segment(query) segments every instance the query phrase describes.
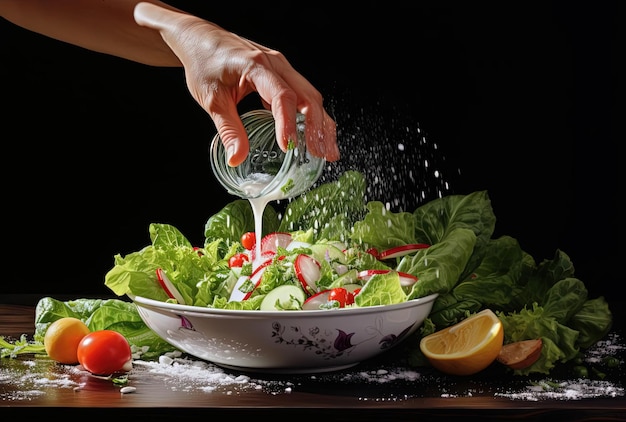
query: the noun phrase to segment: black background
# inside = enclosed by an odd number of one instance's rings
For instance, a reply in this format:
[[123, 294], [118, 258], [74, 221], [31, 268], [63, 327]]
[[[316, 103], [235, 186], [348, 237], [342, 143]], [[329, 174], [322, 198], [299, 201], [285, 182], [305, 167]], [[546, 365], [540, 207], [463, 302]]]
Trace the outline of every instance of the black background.
[[[369, 199], [402, 199], [393, 205], [409, 210], [439, 194], [465, 194], [480, 190], [488, 190], [497, 220], [495, 236], [511, 235], [539, 262], [552, 257], [558, 248], [567, 253], [592, 296], [610, 296], [624, 280], [623, 213], [616, 203], [623, 190], [623, 162], [624, 118], [618, 111], [623, 81], [623, 5], [619, 1], [557, 2], [418, 2], [366, 1], [340, 7], [339, 2], [230, 2], [223, 4], [178, 1], [171, 3], [284, 53], [293, 65], [320, 90], [337, 121], [342, 159], [322, 177], [326, 181], [345, 168], [360, 168], [375, 185], [375, 176], [382, 180]], [[213, 123], [187, 92], [182, 69], [154, 68], [77, 48], [0, 21], [3, 165], [2, 224], [3, 259], [0, 293], [64, 294], [93, 297], [112, 294], [104, 285], [104, 276], [113, 264], [113, 255], [133, 252], [149, 244], [148, 225], [153, 222], [173, 224], [195, 243], [202, 243], [206, 219], [233, 199], [214, 181], [206, 149], [215, 133]], [[430, 173], [421, 169], [428, 158]]]

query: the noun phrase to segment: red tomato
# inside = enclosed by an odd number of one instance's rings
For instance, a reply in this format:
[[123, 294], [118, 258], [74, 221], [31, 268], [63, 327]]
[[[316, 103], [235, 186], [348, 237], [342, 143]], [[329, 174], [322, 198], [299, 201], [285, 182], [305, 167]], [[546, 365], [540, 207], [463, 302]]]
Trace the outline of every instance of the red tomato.
[[359, 293], [361, 289], [359, 288], [351, 292], [348, 292], [348, 297], [346, 305], [350, 305], [354, 304], [355, 300], [355, 296]]
[[131, 369], [132, 365], [132, 354], [130, 346], [126, 338], [118, 332], [111, 330], [98, 330], [85, 335], [78, 345], [77, 354], [78, 360], [84, 369], [96, 375], [101, 375], [106, 376], [120, 372], [125, 372]]
[[256, 241], [256, 236], [254, 232], [245, 232], [241, 237], [241, 244], [244, 248], [248, 250], [252, 250], [255, 245]]
[[350, 293], [347, 289], [340, 287], [331, 289], [329, 293], [328, 300], [333, 302], [333, 300], [338, 302], [341, 308], [345, 307], [349, 303]]
[[249, 261], [248, 255], [244, 253], [238, 253], [234, 255], [229, 259], [228, 264], [230, 268], [237, 267], [241, 267], [245, 264], [244, 263]]

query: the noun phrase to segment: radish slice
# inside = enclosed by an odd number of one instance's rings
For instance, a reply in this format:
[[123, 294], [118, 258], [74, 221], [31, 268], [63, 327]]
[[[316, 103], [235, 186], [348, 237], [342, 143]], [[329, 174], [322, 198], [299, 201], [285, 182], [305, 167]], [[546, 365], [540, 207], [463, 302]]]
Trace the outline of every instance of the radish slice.
[[[249, 298], [257, 287], [258, 287], [261, 281], [263, 272], [268, 265], [272, 263], [272, 258], [268, 258], [263, 263], [253, 270], [252, 274], [248, 276], [240, 276], [237, 281], [233, 289], [229, 298], [229, 301], [241, 301], [249, 299]], [[248, 292], [242, 291], [240, 289], [242, 285], [249, 280], [253, 283], [253, 289]]]
[[260, 284], [262, 279], [262, 276], [267, 266], [267, 264], [266, 264], [257, 268], [250, 276], [250, 280], [253, 284], [254, 288], [250, 291], [246, 293], [245, 294], [242, 300], [246, 300], [249, 299], [252, 294]]
[[292, 237], [290, 233], [284, 232], [274, 232], [268, 234], [262, 238], [261, 243], [261, 250], [262, 254], [266, 252], [272, 252], [276, 253], [279, 246], [285, 248], [292, 242]]
[[179, 304], [185, 304], [183, 297], [173, 284], [167, 277], [163, 270], [161, 268], [157, 268], [156, 273], [159, 284], [161, 285], [165, 292], [171, 299], [175, 299]]
[[[272, 259], [272, 258], [275, 254], [275, 252], [271, 251], [264, 251], [266, 252], [262, 252], [260, 261], [263, 263], [268, 259]], [[250, 257], [252, 262], [256, 264], [256, 249], [254, 249], [250, 251]]]
[[243, 275], [238, 277], [237, 281], [234, 286], [228, 301], [240, 301], [244, 300], [244, 298], [248, 293], [249, 292], [244, 292], [240, 290], [241, 286], [251, 277], [247, 275]]
[[[322, 307], [330, 302], [330, 295], [333, 289], [326, 289], [315, 294], [306, 299], [303, 304], [302, 307], [303, 310], [316, 310], [325, 309]], [[350, 305], [354, 303], [354, 296], [358, 294], [362, 286], [357, 284], [349, 284], [341, 287], [348, 291], [349, 297], [346, 305]]]
[[302, 307], [303, 310], [320, 310], [322, 305], [328, 303], [329, 299], [330, 290], [324, 290], [313, 295], [306, 299], [303, 304]]
[[[395, 271], [399, 274], [400, 282], [401, 286], [406, 287], [413, 285], [414, 283], [418, 281], [417, 277], [411, 274]], [[373, 275], [380, 274], [386, 274], [396, 270], [365, 270], [358, 273], [358, 277], [362, 280], [366, 281], [370, 279]]]
[[[261, 239], [261, 259], [269, 258], [275, 254], [279, 246], [285, 248], [292, 242], [292, 237], [290, 233], [284, 232], [273, 232], [268, 234]], [[256, 247], [251, 250], [250, 256], [253, 262], [257, 261], [256, 260]]]
[[422, 243], [416, 244], [408, 244], [384, 250], [378, 253], [378, 260], [384, 260], [399, 257], [417, 252], [418, 250], [428, 248], [430, 245]]
[[295, 274], [305, 290], [308, 294], [315, 294], [318, 290], [316, 283], [320, 279], [321, 275], [320, 265], [319, 262], [310, 256], [305, 254], [299, 254], [294, 261], [294, 266]]
[[286, 250], [291, 251], [292, 251], [298, 248], [309, 248], [311, 247], [311, 243], [300, 241], [292, 241], [286, 246]]

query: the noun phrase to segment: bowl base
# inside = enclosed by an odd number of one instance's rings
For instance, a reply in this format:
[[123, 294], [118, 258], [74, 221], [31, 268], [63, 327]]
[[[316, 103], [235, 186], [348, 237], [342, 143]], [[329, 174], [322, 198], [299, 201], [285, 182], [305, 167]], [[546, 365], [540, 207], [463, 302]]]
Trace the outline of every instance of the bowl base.
[[348, 364], [336, 366], [302, 368], [268, 368], [246, 367], [228, 365], [214, 362], [216, 365], [226, 369], [235, 370], [239, 372], [247, 372], [271, 374], [281, 374], [288, 375], [307, 374], [333, 372], [351, 368], [361, 363], [360, 362], [356, 362]]

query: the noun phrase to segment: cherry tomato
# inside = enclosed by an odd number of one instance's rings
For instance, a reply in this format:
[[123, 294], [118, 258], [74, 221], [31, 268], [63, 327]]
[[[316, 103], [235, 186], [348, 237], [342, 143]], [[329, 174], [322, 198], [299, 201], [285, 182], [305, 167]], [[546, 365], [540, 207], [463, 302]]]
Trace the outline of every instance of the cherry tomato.
[[78, 345], [77, 354], [78, 360], [84, 369], [96, 375], [100, 375], [107, 376], [116, 373], [129, 371], [132, 367], [132, 352], [128, 341], [121, 333], [111, 330], [98, 330], [85, 335]]
[[244, 263], [249, 261], [248, 255], [244, 253], [238, 253], [234, 255], [229, 259], [228, 264], [230, 268], [237, 267], [241, 267], [245, 264]]
[[241, 237], [241, 244], [244, 248], [248, 250], [252, 250], [255, 245], [256, 241], [256, 236], [254, 232], [245, 232]]
[[332, 288], [329, 293], [328, 300], [333, 302], [333, 300], [339, 302], [340, 308], [344, 308], [349, 303], [350, 292], [346, 289], [342, 287]]
[[359, 288], [351, 292], [348, 292], [348, 297], [346, 305], [350, 305], [354, 304], [355, 300], [355, 296], [359, 293], [361, 289]]

